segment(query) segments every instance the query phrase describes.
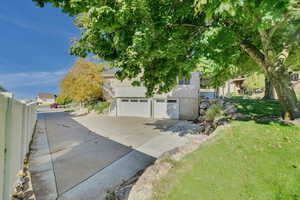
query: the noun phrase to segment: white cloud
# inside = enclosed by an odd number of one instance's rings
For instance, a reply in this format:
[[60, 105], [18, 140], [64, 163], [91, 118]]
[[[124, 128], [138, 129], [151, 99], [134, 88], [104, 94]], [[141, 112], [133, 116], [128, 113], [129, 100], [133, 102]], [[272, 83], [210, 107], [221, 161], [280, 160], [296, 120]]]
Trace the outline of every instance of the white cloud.
[[20, 87], [41, 86], [51, 86], [53, 87], [58, 85], [59, 81], [67, 72], [66, 70], [58, 70], [60, 71], [48, 72], [28, 72], [12, 73], [0, 74], [0, 85], [1, 85], [8, 89], [12, 90]]

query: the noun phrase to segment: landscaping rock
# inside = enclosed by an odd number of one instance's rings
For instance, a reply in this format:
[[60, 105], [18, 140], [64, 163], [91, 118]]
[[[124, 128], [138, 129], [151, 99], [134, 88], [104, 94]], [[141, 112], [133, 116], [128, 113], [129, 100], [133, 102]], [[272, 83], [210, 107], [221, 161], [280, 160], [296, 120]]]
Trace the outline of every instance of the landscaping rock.
[[200, 117], [201, 117], [205, 116], [206, 112], [204, 109], [200, 109], [199, 112]]
[[210, 105], [210, 103], [205, 101], [203, 102], [201, 102], [200, 105], [200, 109], [207, 109]]
[[205, 119], [204, 115], [202, 115], [198, 117], [198, 122], [200, 122], [200, 123], [205, 121]]
[[199, 133], [203, 133], [205, 131], [205, 127], [204, 123], [200, 124], [199, 125]]
[[223, 118], [219, 119], [216, 123], [217, 126], [224, 125], [228, 123], [229, 119], [227, 118]]
[[167, 131], [174, 133], [180, 136], [184, 136], [189, 134], [194, 135], [199, 133], [200, 129], [199, 125], [194, 123], [195, 122], [189, 121], [180, 121], [167, 129]]
[[224, 113], [227, 115], [229, 115], [237, 112], [237, 109], [234, 105], [230, 104], [226, 104], [225, 106]]
[[131, 191], [129, 195], [129, 200], [150, 200], [152, 196], [154, 184], [155, 181], [159, 180], [159, 179], [167, 174], [169, 170], [172, 166], [172, 164], [167, 162], [161, 162], [157, 162], [152, 166], [146, 169], [145, 173], [143, 174], [134, 186]]
[[233, 113], [232, 115], [231, 113], [231, 117], [230, 115], [231, 119], [236, 120], [247, 120], [248, 119], [244, 114], [240, 113]]

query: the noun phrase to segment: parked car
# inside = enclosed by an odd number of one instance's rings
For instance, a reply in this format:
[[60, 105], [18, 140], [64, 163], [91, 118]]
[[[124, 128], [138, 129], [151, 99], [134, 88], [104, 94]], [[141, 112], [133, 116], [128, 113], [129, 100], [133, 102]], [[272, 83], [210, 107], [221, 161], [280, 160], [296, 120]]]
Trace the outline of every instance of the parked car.
[[51, 104], [50, 106], [51, 110], [53, 108], [57, 109], [55, 108], [59, 108], [59, 104], [55, 103]]

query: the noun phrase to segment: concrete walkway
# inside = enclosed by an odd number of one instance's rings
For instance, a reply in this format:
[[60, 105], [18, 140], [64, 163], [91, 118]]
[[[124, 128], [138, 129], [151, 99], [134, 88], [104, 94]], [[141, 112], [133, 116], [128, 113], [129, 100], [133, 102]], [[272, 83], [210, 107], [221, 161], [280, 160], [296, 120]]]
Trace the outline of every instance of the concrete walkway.
[[69, 113], [63, 112], [55, 113], [43, 113], [39, 114], [38, 126], [33, 142], [30, 160], [30, 170], [32, 175], [33, 185], [37, 200], [52, 200], [56, 199], [75, 200], [103, 200], [107, 191], [136, 174], [139, 170], [143, 169], [154, 162], [156, 158], [166, 151], [186, 143], [188, 139], [169, 134], [165, 134], [165, 128], [177, 122], [169, 120], [155, 121], [150, 119], [134, 118], [118, 118], [106, 117], [95, 115], [90, 115], [79, 117], [72, 117]]

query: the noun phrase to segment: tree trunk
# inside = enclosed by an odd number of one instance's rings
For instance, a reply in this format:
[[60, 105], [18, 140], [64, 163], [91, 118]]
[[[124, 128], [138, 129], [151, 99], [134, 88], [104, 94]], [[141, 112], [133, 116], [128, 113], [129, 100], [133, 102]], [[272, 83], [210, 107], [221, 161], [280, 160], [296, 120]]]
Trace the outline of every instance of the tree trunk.
[[300, 118], [300, 108], [293, 88], [286, 70], [284, 71], [280, 70], [280, 71], [273, 70], [268, 73], [272, 83], [275, 89], [280, 103], [282, 108], [283, 113], [282, 114], [283, 119], [288, 119], [292, 120], [298, 118]]
[[266, 76], [265, 77], [265, 90], [263, 99], [266, 100], [273, 100], [275, 99], [274, 88], [272, 84], [270, 79]]
[[[263, 68], [266, 74], [270, 79], [272, 84], [274, 87], [279, 101], [281, 105], [282, 111], [282, 117], [285, 119], [289, 119], [294, 120], [292, 119], [300, 118], [300, 107], [296, 97], [296, 95], [290, 81], [286, 66], [284, 66], [284, 63], [288, 57], [289, 53], [290, 44], [285, 47], [279, 54], [275, 54], [272, 50], [271, 40], [266, 33], [262, 32], [259, 33], [262, 34], [262, 43], [264, 47], [264, 53], [251, 43], [247, 40], [241, 41], [241, 48], [259, 65]], [[297, 29], [298, 32], [295, 32], [296, 36], [300, 35], [300, 25], [299, 30]], [[275, 59], [275, 55], [277, 55]]]

